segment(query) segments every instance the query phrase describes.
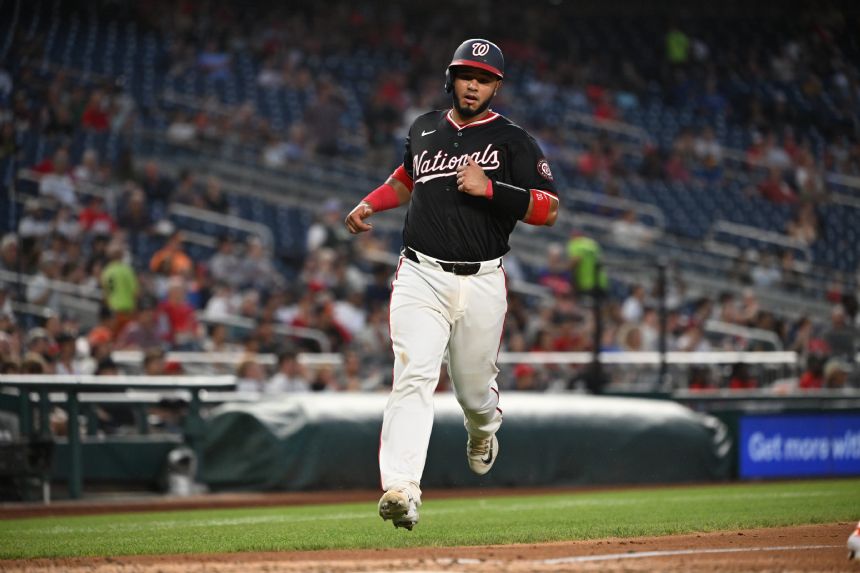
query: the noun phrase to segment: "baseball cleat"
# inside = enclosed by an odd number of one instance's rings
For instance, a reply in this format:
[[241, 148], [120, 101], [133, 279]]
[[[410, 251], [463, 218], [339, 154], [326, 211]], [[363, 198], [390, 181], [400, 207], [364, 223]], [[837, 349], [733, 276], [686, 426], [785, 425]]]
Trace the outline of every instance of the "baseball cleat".
[[495, 435], [485, 438], [477, 438], [469, 436], [466, 449], [468, 465], [473, 472], [479, 475], [485, 475], [492, 467], [498, 454], [498, 441]]
[[849, 559], [855, 559], [860, 560], [860, 523], [859, 521], [855, 530], [849, 537], [847, 542], [847, 546], [849, 551]]
[[385, 520], [392, 520], [393, 524], [395, 528], [401, 527], [411, 531], [418, 521], [419, 517], [417, 509], [420, 505], [420, 501], [415, 498], [405, 489], [389, 489], [381, 498], [378, 505], [379, 515]]

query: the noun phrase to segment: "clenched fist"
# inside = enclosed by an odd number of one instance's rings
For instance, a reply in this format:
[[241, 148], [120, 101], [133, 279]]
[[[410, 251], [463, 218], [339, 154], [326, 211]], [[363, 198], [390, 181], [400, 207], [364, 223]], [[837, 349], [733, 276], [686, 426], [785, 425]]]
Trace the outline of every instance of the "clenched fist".
[[458, 191], [466, 193], [473, 196], [484, 197], [487, 195], [487, 189], [489, 181], [482, 168], [470, 157], [467, 163], [457, 168], [457, 185]]
[[367, 203], [361, 201], [347, 216], [344, 222], [350, 233], [355, 234], [368, 231], [372, 229], [372, 225], [363, 221], [371, 216], [374, 211]]

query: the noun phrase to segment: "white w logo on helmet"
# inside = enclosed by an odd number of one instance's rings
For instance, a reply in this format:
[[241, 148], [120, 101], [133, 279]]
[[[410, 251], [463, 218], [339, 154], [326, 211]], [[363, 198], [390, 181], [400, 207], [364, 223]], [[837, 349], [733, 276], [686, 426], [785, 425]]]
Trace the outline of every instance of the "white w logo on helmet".
[[481, 57], [487, 55], [490, 47], [488, 43], [477, 42], [472, 44], [472, 53], [474, 56]]

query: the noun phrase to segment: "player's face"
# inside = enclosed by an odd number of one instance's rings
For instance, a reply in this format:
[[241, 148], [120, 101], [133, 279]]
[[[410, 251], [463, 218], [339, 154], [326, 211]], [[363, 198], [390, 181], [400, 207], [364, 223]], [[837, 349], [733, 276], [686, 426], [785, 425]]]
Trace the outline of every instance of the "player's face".
[[498, 77], [486, 71], [475, 68], [463, 67], [454, 70], [453, 94], [454, 106], [459, 115], [464, 118], [471, 118], [479, 115], [488, 109], [491, 101], [501, 83]]

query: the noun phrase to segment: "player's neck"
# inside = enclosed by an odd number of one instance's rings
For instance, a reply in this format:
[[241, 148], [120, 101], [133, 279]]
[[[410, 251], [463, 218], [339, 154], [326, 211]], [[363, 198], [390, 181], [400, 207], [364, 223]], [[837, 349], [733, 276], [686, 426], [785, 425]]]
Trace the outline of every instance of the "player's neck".
[[479, 114], [475, 116], [467, 118], [462, 117], [458, 112], [456, 108], [452, 107], [451, 112], [451, 119], [460, 127], [464, 127], [469, 124], [486, 119], [493, 111], [489, 108], [488, 108]]

